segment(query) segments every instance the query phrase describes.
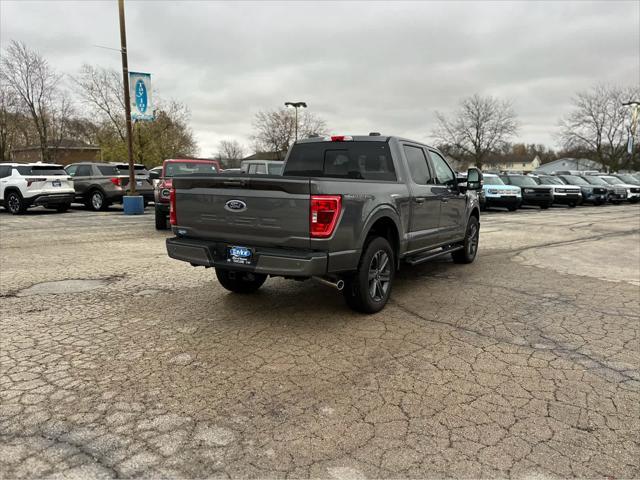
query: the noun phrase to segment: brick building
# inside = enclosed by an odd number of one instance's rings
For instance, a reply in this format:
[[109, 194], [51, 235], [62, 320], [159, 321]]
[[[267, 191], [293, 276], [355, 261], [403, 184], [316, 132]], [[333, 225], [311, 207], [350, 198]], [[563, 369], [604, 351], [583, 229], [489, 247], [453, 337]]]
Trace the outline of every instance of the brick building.
[[[62, 141], [56, 146], [49, 146], [53, 162], [64, 165], [82, 161], [102, 161], [102, 156], [100, 147], [75, 141]], [[11, 157], [12, 161], [21, 163], [38, 162], [43, 160], [41, 150], [39, 145], [35, 145], [25, 147], [15, 148], [11, 150]]]

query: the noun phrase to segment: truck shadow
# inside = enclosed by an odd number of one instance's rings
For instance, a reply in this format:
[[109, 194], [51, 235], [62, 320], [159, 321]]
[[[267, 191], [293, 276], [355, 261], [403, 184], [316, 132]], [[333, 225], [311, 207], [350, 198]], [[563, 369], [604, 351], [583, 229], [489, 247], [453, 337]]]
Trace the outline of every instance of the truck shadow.
[[[301, 324], [311, 321], [315, 322], [319, 320], [326, 322], [362, 319], [387, 315], [390, 304], [378, 314], [368, 315], [352, 311], [346, 304], [342, 292], [311, 280], [300, 282], [278, 278], [272, 278], [267, 281], [260, 291], [250, 295], [240, 295], [221, 291], [215, 312], [236, 312], [238, 319], [242, 318], [249, 321], [290, 321]], [[429, 284], [429, 279], [455, 278], [460, 274], [461, 266], [453, 264], [449, 259], [437, 260], [417, 266], [404, 266], [396, 275], [391, 300], [394, 298], [394, 292], [398, 294], [412, 290], [428, 297], [430, 288], [438, 288], [433, 284]], [[213, 308], [211, 312], [215, 316]]]

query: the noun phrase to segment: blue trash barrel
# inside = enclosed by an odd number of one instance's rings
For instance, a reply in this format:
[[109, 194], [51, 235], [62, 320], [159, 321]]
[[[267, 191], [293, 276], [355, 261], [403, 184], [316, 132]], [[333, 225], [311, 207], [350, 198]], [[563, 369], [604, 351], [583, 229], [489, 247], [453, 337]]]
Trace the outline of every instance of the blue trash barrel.
[[144, 198], [140, 194], [135, 196], [123, 196], [123, 207], [125, 215], [135, 215], [144, 214]]

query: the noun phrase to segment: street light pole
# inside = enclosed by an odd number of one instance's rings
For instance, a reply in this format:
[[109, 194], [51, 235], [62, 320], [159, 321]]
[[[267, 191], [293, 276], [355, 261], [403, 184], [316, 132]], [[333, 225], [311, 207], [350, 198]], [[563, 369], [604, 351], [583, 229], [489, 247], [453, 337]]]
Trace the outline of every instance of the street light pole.
[[125, 23], [124, 0], [118, 0], [121, 47], [124, 96], [126, 123], [126, 130], [129, 170], [129, 195], [135, 195], [135, 171], [133, 159], [132, 134], [131, 113], [129, 83], [129, 78]]
[[304, 102], [285, 102], [285, 106], [288, 107], [293, 107], [295, 110], [295, 141], [299, 140], [298, 139], [298, 108], [302, 107], [303, 108], [307, 108], [307, 104]]
[[640, 111], [640, 100], [630, 100], [630, 101], [622, 103], [622, 107], [623, 106], [632, 108], [631, 113], [631, 120], [629, 128], [629, 134], [628, 153], [630, 157], [630, 161], [633, 160], [634, 154], [634, 150], [633, 150], [636, 132], [637, 131], [638, 119]]

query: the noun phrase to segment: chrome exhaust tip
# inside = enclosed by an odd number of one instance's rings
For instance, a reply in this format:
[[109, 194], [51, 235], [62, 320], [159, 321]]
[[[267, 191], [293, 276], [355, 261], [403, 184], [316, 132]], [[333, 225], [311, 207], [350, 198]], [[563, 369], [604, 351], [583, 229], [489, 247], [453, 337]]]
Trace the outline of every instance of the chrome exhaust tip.
[[317, 282], [326, 286], [334, 288], [338, 290], [338, 291], [342, 291], [344, 288], [345, 283], [344, 281], [340, 279], [336, 281], [329, 280], [321, 277], [315, 277], [315, 276], [311, 278], [313, 279]]

